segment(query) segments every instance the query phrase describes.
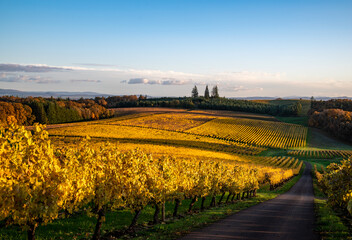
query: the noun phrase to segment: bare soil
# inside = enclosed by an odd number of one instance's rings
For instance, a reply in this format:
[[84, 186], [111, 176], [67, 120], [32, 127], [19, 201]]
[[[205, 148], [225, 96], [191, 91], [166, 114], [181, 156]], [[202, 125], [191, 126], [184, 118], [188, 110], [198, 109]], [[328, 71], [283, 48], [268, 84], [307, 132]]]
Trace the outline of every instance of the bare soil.
[[241, 239], [250, 240], [259, 239], [264, 240], [266, 239], [271, 240], [275, 239], [296, 240], [300, 239], [313, 240], [318, 239], [318, 235], [314, 231], [314, 201], [313, 188], [311, 174], [311, 165], [307, 162], [305, 170], [300, 180], [286, 193], [276, 198], [239, 212], [204, 228], [192, 232], [182, 238], [182, 240], [193, 239]]

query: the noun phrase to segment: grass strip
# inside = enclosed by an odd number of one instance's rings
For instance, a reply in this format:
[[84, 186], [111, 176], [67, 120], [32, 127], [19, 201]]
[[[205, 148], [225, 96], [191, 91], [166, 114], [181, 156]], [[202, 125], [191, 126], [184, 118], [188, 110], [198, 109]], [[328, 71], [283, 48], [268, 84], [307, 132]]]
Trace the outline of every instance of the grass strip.
[[321, 199], [317, 199], [317, 197], [314, 201], [317, 220], [316, 221], [316, 231], [318, 231], [323, 239], [352, 239], [351, 233], [350, 233], [348, 228], [344, 225], [340, 218], [337, 215], [331, 208], [327, 203], [327, 200]]

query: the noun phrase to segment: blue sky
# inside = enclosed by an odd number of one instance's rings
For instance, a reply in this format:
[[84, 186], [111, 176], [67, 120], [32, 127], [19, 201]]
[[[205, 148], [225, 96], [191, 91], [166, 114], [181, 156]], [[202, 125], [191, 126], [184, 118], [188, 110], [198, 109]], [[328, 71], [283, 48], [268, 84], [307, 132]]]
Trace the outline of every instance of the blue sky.
[[260, 96], [352, 96], [352, 1], [306, 1], [252, 0], [244, 1], [208, 0], [126, 1], [32, 1], [0, 0], [0, 88], [8, 88], [21, 90], [62, 91], [94, 91], [118, 95], [125, 94], [146, 94], [156, 96], [181, 96], [190, 95], [192, 87], [196, 84], [202, 93], [206, 84], [219, 86], [220, 95], [229, 97]]

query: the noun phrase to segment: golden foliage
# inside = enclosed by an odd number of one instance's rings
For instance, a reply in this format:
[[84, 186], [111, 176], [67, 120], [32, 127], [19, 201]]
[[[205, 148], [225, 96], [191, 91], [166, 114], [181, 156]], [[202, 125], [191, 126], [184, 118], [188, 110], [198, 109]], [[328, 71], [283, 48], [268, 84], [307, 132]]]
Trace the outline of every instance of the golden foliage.
[[0, 127], [0, 134], [0, 219], [10, 218], [13, 223], [23, 226], [36, 225], [40, 222], [46, 223], [58, 217], [59, 211], [63, 208], [70, 190], [70, 186], [68, 180], [64, 177], [66, 169], [62, 168], [57, 158], [55, 157], [47, 132], [43, 130], [43, 126], [35, 125], [33, 134], [22, 127], [12, 123], [7, 127]]
[[202, 125], [189, 130], [189, 132], [204, 135], [208, 135], [223, 138], [230, 140], [261, 146], [278, 148], [297, 147], [306, 146], [307, 128], [299, 125], [277, 122], [264, 121], [248, 119], [234, 118], [217, 118]]

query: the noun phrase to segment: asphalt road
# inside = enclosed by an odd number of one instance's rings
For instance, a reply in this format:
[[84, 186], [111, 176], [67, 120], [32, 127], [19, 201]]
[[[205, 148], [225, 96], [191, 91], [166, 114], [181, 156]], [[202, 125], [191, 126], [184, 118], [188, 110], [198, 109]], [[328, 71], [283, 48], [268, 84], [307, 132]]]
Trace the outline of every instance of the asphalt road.
[[298, 182], [287, 192], [274, 199], [262, 203], [239, 212], [204, 228], [194, 231], [180, 239], [184, 240], [189, 239], [237, 239], [250, 240], [255, 239], [266, 240], [281, 239], [290, 240], [319, 239], [317, 234], [314, 233], [314, 198], [312, 180], [310, 173], [311, 169], [311, 165], [307, 163], [304, 173]]

